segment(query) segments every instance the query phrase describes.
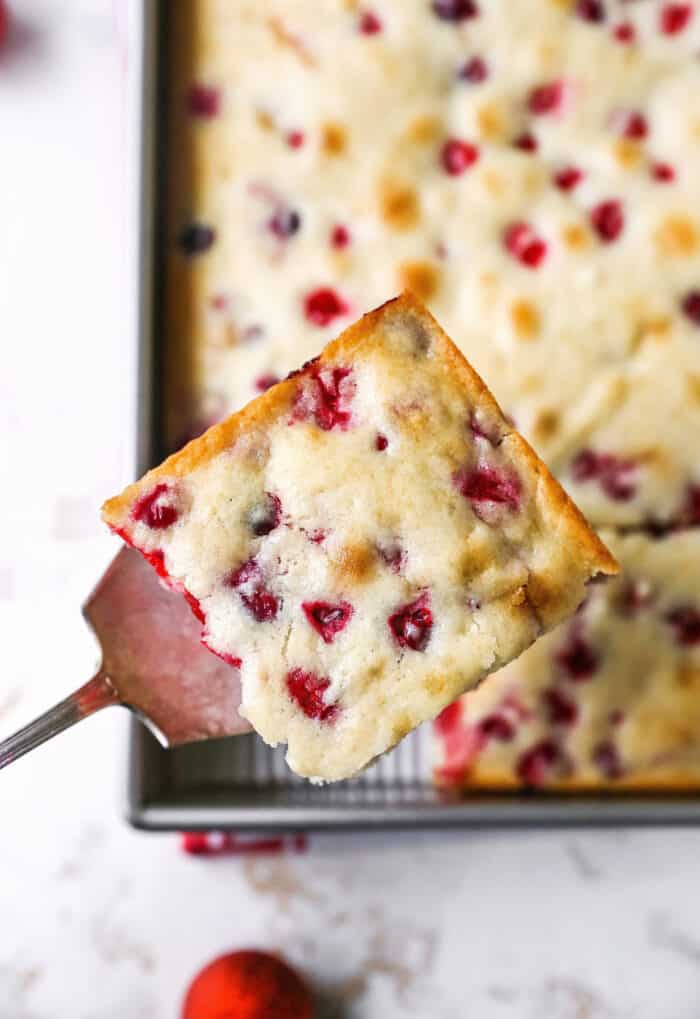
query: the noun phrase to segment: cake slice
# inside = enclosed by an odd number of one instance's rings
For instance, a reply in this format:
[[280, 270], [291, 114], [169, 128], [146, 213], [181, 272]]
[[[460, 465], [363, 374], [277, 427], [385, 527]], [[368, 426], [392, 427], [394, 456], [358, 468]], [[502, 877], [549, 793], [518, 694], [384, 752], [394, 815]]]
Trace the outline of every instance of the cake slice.
[[104, 520], [184, 593], [203, 625], [203, 642], [240, 672], [243, 714], [269, 744], [287, 743], [290, 768], [315, 780], [338, 780], [353, 775], [577, 608], [592, 575], [616, 573], [616, 562], [521, 436], [508, 425], [487, 388], [426, 310], [406, 294], [367, 315], [326, 347], [318, 358], [197, 439], [104, 505]]
[[583, 608], [567, 623], [555, 630], [479, 688], [448, 707], [435, 723], [437, 783], [460, 788], [531, 786], [568, 789], [700, 787], [700, 533], [695, 528], [655, 540], [643, 534], [605, 536], [622, 567], [621, 575], [608, 585], [592, 585]]

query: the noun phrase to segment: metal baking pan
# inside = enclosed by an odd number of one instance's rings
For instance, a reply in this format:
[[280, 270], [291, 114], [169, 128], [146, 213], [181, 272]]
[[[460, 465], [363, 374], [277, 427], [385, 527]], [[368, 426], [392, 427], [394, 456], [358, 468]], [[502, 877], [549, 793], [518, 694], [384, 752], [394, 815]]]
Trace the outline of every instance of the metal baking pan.
[[[147, 830], [246, 829], [261, 831], [509, 825], [593, 825], [697, 823], [700, 819], [700, 796], [689, 794], [645, 796], [631, 794], [569, 795], [522, 792], [470, 794], [465, 798], [452, 797], [436, 789], [430, 781], [429, 734], [425, 726], [356, 780], [331, 786], [312, 786], [289, 773], [280, 750], [273, 751], [252, 735], [163, 750], [141, 724], [132, 719], [129, 734], [127, 817], [134, 826]], [[142, 473], [164, 454], [162, 419], [163, 338], [162, 311], [165, 222], [163, 175], [166, 152], [167, 64], [166, 56], [167, 4], [162, 0], [146, 0], [141, 6], [143, 33], [139, 57], [140, 151], [139, 228], [137, 261], [139, 354], [137, 470]]]

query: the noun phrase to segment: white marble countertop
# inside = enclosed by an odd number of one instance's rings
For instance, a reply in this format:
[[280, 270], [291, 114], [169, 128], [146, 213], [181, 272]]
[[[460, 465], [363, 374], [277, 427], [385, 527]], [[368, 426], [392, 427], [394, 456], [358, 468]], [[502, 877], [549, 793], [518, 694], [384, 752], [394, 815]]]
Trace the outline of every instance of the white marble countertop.
[[[183, 855], [174, 836], [145, 836], [129, 830], [121, 819], [119, 802], [124, 782], [124, 721], [119, 712], [105, 712], [0, 775], [0, 1019], [169, 1019], [176, 1016], [186, 983], [201, 965], [221, 951], [248, 945], [280, 948], [327, 994], [327, 1017], [455, 1019], [697, 1019], [700, 1013], [700, 831], [481, 832], [313, 839], [306, 855], [203, 860]], [[15, 26], [9, 50], [0, 55], [0, 324], [4, 369], [0, 374], [0, 433], [2, 476], [0, 508], [0, 732], [7, 732], [89, 676], [96, 649], [80, 618], [79, 605], [115, 548], [96, 520], [98, 503], [127, 479], [132, 441], [134, 352], [124, 245], [131, 228], [125, 185], [125, 58], [122, 7], [105, 0], [14, 0]]]

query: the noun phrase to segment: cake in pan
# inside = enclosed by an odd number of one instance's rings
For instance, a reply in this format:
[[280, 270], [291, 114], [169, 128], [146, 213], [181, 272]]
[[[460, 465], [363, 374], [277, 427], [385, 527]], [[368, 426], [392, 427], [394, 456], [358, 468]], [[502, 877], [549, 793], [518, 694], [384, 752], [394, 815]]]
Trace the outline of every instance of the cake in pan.
[[[597, 527], [657, 533], [700, 524], [700, 105], [700, 11], [697, 4], [600, 0], [328, 0], [269, 0], [184, 0], [170, 12], [170, 145], [167, 283], [169, 365], [168, 434], [172, 447], [237, 408], [322, 348], [326, 340], [362, 312], [408, 287], [428, 304], [479, 373], [488, 379], [502, 408]], [[621, 779], [589, 768], [587, 782], [615, 788]], [[673, 712], [675, 687], [661, 683], [658, 694]], [[626, 784], [635, 785], [635, 755], [626, 764]], [[635, 715], [633, 687], [625, 710], [628, 726]], [[638, 537], [640, 562], [645, 562], [646, 537]]]

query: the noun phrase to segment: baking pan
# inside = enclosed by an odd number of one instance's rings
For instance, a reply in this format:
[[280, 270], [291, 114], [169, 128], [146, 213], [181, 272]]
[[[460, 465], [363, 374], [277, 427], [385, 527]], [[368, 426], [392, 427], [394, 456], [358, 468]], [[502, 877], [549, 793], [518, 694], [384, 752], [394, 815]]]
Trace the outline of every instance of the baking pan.
[[[595, 825], [697, 823], [700, 819], [700, 796], [692, 794], [644, 796], [629, 793], [568, 796], [533, 792], [475, 793], [457, 797], [435, 789], [430, 780], [430, 734], [426, 725], [357, 779], [331, 786], [313, 786], [288, 772], [282, 750], [272, 750], [252, 735], [163, 750], [141, 724], [132, 719], [129, 734], [127, 817], [134, 826], [147, 830], [248, 829], [260, 831], [510, 825]], [[139, 151], [139, 222], [137, 267], [139, 367], [136, 467], [141, 474], [164, 455], [163, 394], [164, 362], [163, 296], [166, 231], [164, 167], [167, 156], [167, 4], [162, 0], [146, 0], [134, 9], [143, 18], [142, 46], [138, 57]]]

